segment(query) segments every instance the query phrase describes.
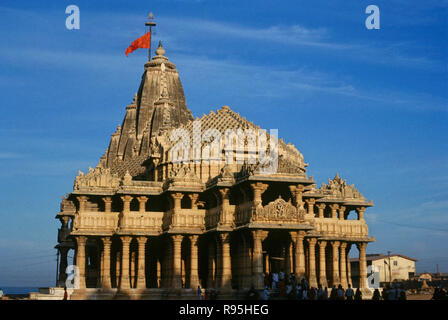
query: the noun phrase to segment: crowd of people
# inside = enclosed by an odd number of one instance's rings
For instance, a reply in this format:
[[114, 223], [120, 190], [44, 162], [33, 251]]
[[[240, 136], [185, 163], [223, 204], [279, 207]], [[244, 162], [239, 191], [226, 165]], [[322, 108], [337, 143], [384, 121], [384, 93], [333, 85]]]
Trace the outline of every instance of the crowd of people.
[[[282, 270], [278, 273], [275, 272], [264, 276], [264, 283], [265, 287], [262, 294], [262, 299], [267, 300], [274, 298], [297, 300], [362, 300], [362, 292], [357, 288], [355, 293], [350, 284], [348, 286], [345, 290], [342, 285], [334, 286], [330, 289], [319, 284], [317, 288], [309, 285], [309, 283], [306, 278], [297, 279], [293, 273], [286, 275]], [[254, 290], [251, 289], [248, 293], [253, 294]]]
[[[344, 301], [363, 300], [362, 292], [358, 287], [355, 291], [349, 283], [346, 289], [340, 284], [331, 288], [324, 287], [320, 284], [316, 287], [311, 286], [305, 277], [297, 279], [293, 273], [288, 275], [281, 271], [264, 275], [264, 290], [261, 292], [255, 289], [253, 285], [246, 295], [246, 299], [251, 300], [267, 300], [278, 299], [301, 300], [335, 300]], [[388, 284], [380, 290], [375, 288], [372, 296], [367, 298], [374, 300], [407, 300], [406, 291], [405, 286], [397, 282], [392, 284]], [[448, 293], [441, 285], [435, 289], [432, 300], [448, 300]], [[207, 290], [203, 291], [198, 286], [198, 298], [202, 300], [212, 300], [216, 299], [216, 292]]]

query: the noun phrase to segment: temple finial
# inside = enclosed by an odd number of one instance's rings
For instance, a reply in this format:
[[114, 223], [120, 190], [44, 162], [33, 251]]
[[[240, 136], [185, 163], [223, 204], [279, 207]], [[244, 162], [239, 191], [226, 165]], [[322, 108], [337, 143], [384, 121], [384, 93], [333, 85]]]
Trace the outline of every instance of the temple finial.
[[163, 56], [165, 53], [165, 51], [162, 45], [162, 41], [160, 39], [159, 41], [159, 45], [155, 52], [157, 52], [155, 53], [159, 56]]

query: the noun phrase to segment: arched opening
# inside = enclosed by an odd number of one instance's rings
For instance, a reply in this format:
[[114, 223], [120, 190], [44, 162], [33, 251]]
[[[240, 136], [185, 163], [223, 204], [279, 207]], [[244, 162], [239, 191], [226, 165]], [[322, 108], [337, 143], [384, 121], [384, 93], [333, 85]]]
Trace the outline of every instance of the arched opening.
[[131, 199], [130, 207], [130, 211], [139, 211], [139, 202], [137, 198], [135, 197], [133, 197], [132, 201]]
[[355, 209], [348, 208], [345, 213], [345, 220], [357, 220], [359, 219], [358, 214]]
[[181, 248], [181, 271], [182, 287], [185, 288], [190, 288], [191, 286], [190, 282], [191, 268], [191, 242], [189, 238], [188, 237], [184, 237], [182, 241]]
[[277, 183], [273, 182], [275, 183], [270, 183], [270, 184], [266, 191], [263, 193], [262, 198], [262, 205], [264, 206], [273, 201], [274, 201], [280, 197], [285, 201], [289, 201], [292, 197], [291, 193], [289, 189], [288, 185], [287, 185], [283, 183]]
[[86, 249], [85, 276], [85, 282], [87, 288], [95, 288], [99, 286], [100, 256], [100, 250], [98, 242], [94, 239], [89, 239], [86, 244], [85, 251]]
[[188, 194], [184, 194], [183, 198], [181, 200], [181, 208], [184, 209], [191, 209], [192, 207], [192, 202]]

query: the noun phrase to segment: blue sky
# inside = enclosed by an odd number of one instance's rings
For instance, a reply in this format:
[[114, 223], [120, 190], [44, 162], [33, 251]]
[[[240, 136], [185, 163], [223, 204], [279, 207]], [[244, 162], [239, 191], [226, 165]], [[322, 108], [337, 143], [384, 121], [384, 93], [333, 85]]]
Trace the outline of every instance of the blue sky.
[[[131, 42], [144, 33], [144, 23], [149, 11], [153, 11], [158, 24], [152, 42], [163, 41], [166, 54], [179, 70], [189, 108], [198, 116], [226, 105], [262, 127], [279, 129], [279, 136], [295, 145], [304, 155], [309, 173], [319, 185], [338, 173], [376, 204], [366, 212], [370, 232], [378, 240], [367, 247], [368, 253], [401, 253], [418, 259], [417, 271], [434, 271], [437, 263], [441, 271], [448, 272], [448, 156], [447, 1], [374, 0], [370, 1], [232, 1], [185, 0], [127, 1], [19, 1], [3, 0], [0, 6], [0, 180], [0, 286], [50, 286], [55, 282], [55, 249], [59, 222], [55, 220], [61, 197], [72, 189], [77, 172], [96, 165], [138, 87], [147, 54], [146, 50], [139, 50], [125, 58], [124, 51]], [[365, 29], [365, 7], [375, 3], [381, 12], [381, 30]], [[81, 30], [67, 30], [65, 8], [71, 4], [79, 5], [81, 13]]]

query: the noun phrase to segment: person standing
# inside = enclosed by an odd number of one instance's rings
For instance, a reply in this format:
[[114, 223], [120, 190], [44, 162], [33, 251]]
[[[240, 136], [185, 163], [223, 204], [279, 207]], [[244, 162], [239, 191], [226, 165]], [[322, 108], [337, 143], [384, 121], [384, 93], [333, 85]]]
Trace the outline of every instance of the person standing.
[[2, 299], [3, 295], [4, 294], [2, 289], [0, 287], [0, 299]]
[[362, 293], [358, 287], [355, 294], [355, 300], [362, 300]]
[[372, 300], [380, 300], [380, 294], [379, 289], [375, 289], [372, 297]]
[[263, 292], [263, 300], [269, 300], [269, 295], [268, 286], [266, 285]]
[[345, 293], [346, 299], [346, 300], [350, 300], [350, 301], [354, 299], [354, 292], [352, 288], [351, 289], [351, 284], [348, 284], [348, 287]]
[[345, 292], [343, 288], [341, 287], [343, 286], [339, 284], [338, 286], [337, 293], [337, 300], [344, 300], [344, 296]]
[[202, 300], [202, 291], [199, 285], [198, 284], [197, 291], [198, 300]]

